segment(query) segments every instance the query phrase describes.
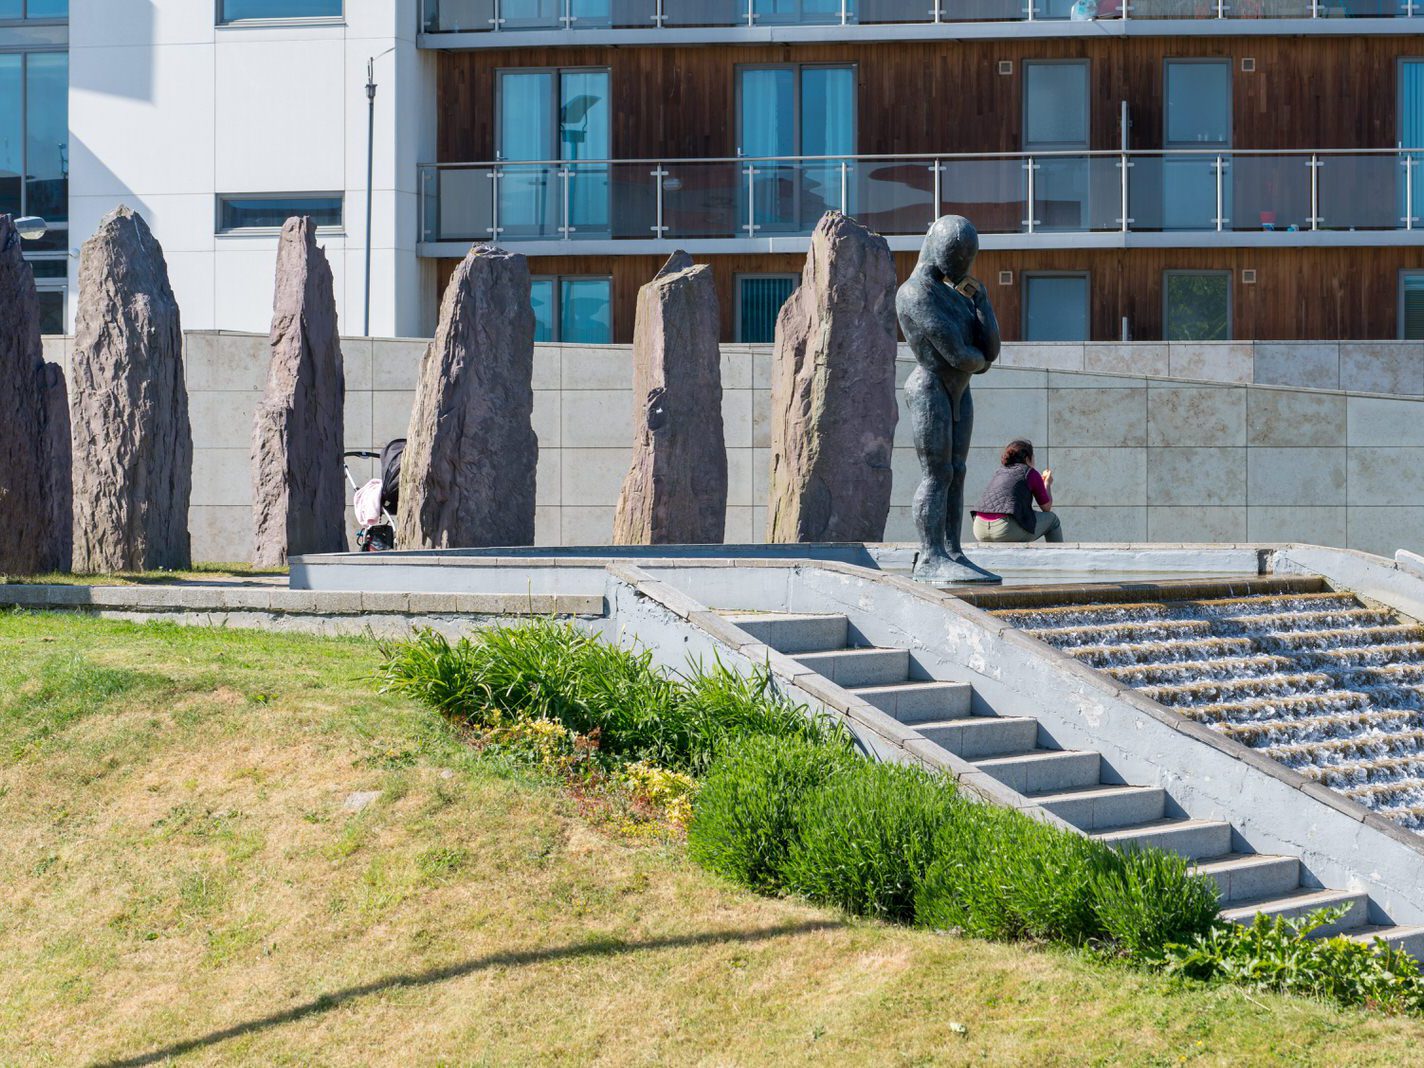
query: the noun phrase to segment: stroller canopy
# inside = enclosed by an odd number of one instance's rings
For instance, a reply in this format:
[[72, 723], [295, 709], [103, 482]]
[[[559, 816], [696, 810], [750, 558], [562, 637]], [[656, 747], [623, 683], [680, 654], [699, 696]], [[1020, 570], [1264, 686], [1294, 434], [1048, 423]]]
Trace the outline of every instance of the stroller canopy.
[[381, 501], [382, 507], [393, 516], [397, 514], [399, 498], [399, 487], [402, 456], [407, 441], [403, 437], [391, 441], [382, 449], [380, 460], [380, 469], [382, 482]]

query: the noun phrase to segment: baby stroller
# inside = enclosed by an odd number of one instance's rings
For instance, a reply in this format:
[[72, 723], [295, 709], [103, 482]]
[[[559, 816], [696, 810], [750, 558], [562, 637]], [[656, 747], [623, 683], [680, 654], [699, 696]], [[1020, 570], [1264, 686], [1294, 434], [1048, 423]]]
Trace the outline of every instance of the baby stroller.
[[391, 551], [395, 548], [394, 525], [398, 507], [401, 460], [406, 442], [404, 438], [391, 440], [379, 453], [368, 451], [348, 451], [343, 454], [344, 458], [375, 459], [379, 461], [380, 476], [358, 487], [349, 469], [349, 464], [344, 466], [346, 477], [353, 491], [353, 507], [359, 527], [356, 540], [359, 552]]

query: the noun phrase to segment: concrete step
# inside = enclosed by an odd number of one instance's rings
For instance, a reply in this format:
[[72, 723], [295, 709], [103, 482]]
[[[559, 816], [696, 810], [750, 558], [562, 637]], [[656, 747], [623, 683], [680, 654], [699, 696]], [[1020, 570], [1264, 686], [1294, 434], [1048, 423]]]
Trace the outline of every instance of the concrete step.
[[905, 724], [917, 724], [966, 716], [970, 714], [973, 689], [969, 684], [940, 682], [905, 682], [896, 685], [861, 687], [852, 687], [852, 693]]
[[1205, 858], [1197, 862], [1194, 869], [1196, 873], [1210, 877], [1217, 883], [1223, 904], [1260, 899], [1286, 894], [1298, 888], [1300, 880], [1300, 861], [1294, 857], [1254, 854], [1229, 853], [1222, 856]]
[[786, 613], [728, 614], [728, 620], [761, 642], [786, 655], [842, 649], [848, 644], [848, 619], [843, 615], [799, 614]]
[[1153, 787], [1106, 785], [1099, 785], [1052, 793], [1029, 795], [1043, 809], [1053, 813], [1071, 825], [1086, 832], [1141, 824], [1161, 819], [1164, 815], [1166, 796], [1164, 789]]
[[1165, 819], [1137, 825], [1098, 832], [1090, 835], [1115, 848], [1155, 848], [1183, 856], [1191, 860], [1222, 855], [1231, 851], [1231, 825], [1224, 821], [1181, 819]]
[[1371, 946], [1377, 938], [1382, 940], [1392, 948], [1402, 950], [1418, 959], [1424, 959], [1424, 926], [1380, 925], [1367, 924], [1345, 932], [1345, 937]]
[[842, 687], [862, 687], [895, 684], [909, 681], [909, 655], [906, 650], [898, 649], [864, 648], [796, 654], [799, 663]]
[[978, 768], [1011, 789], [1023, 794], [1038, 792], [1060, 791], [1099, 784], [1101, 771], [1101, 756], [1095, 751], [1032, 750], [975, 762]]
[[1222, 919], [1235, 923], [1248, 924], [1259, 914], [1288, 919], [1298, 919], [1321, 908], [1343, 906], [1350, 910], [1337, 923], [1325, 926], [1313, 933], [1313, 937], [1323, 937], [1360, 928], [1368, 922], [1368, 895], [1364, 893], [1311, 888], [1298, 890], [1281, 896], [1237, 903], [1221, 912]]
[[968, 716], [939, 722], [917, 723], [917, 728], [925, 737], [965, 760], [974, 760], [1021, 751], [1036, 746], [1038, 727], [1037, 720], [1025, 717]]

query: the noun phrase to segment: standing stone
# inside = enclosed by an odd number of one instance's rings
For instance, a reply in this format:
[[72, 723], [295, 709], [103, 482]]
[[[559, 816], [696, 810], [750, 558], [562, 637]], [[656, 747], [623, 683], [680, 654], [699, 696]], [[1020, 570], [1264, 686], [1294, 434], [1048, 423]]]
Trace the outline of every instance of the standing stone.
[[65, 568], [62, 543], [53, 527], [49, 489], [54, 479], [53, 460], [49, 447], [49, 391], [46, 386], [49, 367], [42, 357], [38, 298], [30, 266], [23, 260], [20, 238], [9, 215], [0, 215], [0, 514], [4, 514], [4, 535], [0, 539], [0, 574], [29, 575]]
[[307, 216], [287, 219], [279, 242], [270, 344], [271, 356], [266, 391], [255, 415], [252, 450], [254, 544], [253, 563], [262, 567], [284, 567], [289, 555], [346, 551], [344, 478], [343, 469], [345, 383], [332, 275], [325, 253], [316, 244], [314, 223]]
[[634, 453], [618, 502], [613, 539], [615, 545], [721, 543], [724, 537], [728, 476], [722, 413], [718, 304], [711, 266], [695, 266], [686, 253], [677, 251], [653, 280], [639, 290], [633, 343]]
[[182, 337], [179, 310], [170, 285], [163, 250], [140, 215], [123, 205], [105, 217], [81, 250], [72, 374], [74, 493], [74, 568], [82, 572], [187, 568], [191, 563], [188, 515], [191, 490], [192, 443], [182, 357]]
[[534, 320], [527, 260], [521, 255], [490, 246], [475, 246], [453, 273], [443, 297], [436, 334], [423, 359], [401, 472], [397, 548], [404, 549], [531, 545], [534, 539], [534, 510], [538, 441], [531, 424]]
[[893, 259], [885, 239], [834, 210], [823, 216], [814, 231], [800, 286], [781, 308], [776, 325], [771, 398], [771, 469], [767, 535], [770, 542], [832, 542], [882, 540], [891, 497], [891, 455], [898, 414], [895, 385], [896, 334], [894, 301], [896, 281]]

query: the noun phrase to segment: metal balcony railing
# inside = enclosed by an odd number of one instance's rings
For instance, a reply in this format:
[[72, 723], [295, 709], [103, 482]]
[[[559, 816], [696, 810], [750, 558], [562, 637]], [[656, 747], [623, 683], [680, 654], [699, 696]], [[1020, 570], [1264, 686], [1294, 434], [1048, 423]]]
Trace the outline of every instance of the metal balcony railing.
[[1411, 231], [1420, 228], [1424, 201], [1424, 149], [1363, 150], [1235, 151], [1206, 149], [1063, 153], [508, 162], [425, 165], [420, 174], [423, 241], [686, 241], [808, 235], [825, 210], [839, 209], [885, 235], [921, 235], [932, 220], [947, 212], [967, 215], [983, 234], [1364, 231]]
[[421, 26], [429, 34], [545, 30], [679, 29], [683, 28], [919, 24], [982, 22], [1142, 20], [1234, 20], [1362, 18], [1413, 18], [1424, 9], [1424, 0], [1094, 0], [1086, 0], [1075, 15], [1074, 0], [423, 0]]

